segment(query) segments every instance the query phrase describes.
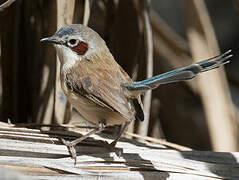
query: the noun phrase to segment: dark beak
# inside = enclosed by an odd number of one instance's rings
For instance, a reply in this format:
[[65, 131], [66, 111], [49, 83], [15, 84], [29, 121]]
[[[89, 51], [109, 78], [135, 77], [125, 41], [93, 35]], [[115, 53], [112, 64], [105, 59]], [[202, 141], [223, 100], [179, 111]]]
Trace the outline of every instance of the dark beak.
[[56, 44], [63, 44], [62, 40], [61, 39], [54, 36], [50, 37], [49, 37], [41, 39], [40, 42], [44, 42]]

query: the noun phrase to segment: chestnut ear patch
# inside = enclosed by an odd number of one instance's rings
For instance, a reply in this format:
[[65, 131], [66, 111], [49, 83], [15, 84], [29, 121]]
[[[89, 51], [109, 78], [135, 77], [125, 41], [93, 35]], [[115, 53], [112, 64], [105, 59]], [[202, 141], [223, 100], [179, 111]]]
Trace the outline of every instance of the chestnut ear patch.
[[81, 41], [79, 41], [79, 42], [76, 46], [72, 47], [72, 50], [76, 52], [76, 53], [80, 55], [84, 55], [88, 50], [88, 43]]

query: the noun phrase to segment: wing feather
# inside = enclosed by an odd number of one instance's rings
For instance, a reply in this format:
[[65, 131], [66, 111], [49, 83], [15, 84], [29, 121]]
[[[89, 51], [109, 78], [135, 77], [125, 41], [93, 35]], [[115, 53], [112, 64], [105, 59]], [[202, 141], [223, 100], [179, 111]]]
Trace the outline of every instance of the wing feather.
[[105, 62], [99, 59], [94, 58], [94, 62], [88, 58], [87, 61], [81, 61], [73, 66], [65, 75], [67, 87], [79, 95], [83, 96], [92, 101], [100, 106], [107, 108], [115, 112], [119, 113], [127, 119], [131, 120], [137, 116], [136, 110], [134, 106], [135, 102], [130, 102], [125, 95], [121, 88], [121, 83], [131, 82], [131, 79], [129, 77], [116, 62], [109, 60]]

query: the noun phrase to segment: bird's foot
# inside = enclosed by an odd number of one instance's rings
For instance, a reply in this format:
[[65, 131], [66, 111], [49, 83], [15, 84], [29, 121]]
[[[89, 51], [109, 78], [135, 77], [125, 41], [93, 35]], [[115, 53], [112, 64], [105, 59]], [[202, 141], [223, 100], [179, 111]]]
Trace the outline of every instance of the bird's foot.
[[75, 146], [72, 142], [68, 141], [64, 140], [66, 139], [61, 139], [61, 140], [64, 145], [66, 145], [67, 148], [71, 156], [71, 157], [74, 161], [74, 165], [76, 165], [77, 160], [77, 156], [76, 151], [74, 146]]
[[114, 142], [110, 143], [111, 148], [113, 152], [115, 152], [118, 157], [121, 157], [123, 153], [123, 148], [119, 148], [115, 147], [117, 142], [116, 141], [112, 141]]
[[114, 140], [112, 143], [108, 143], [107, 141], [100, 141], [101, 144], [99, 145], [107, 149], [111, 152], [115, 152], [115, 154], [119, 157], [121, 157], [123, 152], [123, 148], [119, 148], [115, 147], [116, 143]]

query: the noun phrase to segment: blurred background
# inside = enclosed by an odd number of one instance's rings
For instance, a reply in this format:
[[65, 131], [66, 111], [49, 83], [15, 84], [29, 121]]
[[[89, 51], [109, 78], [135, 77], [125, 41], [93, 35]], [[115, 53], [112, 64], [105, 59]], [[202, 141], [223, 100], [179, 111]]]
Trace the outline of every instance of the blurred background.
[[[223, 68], [201, 74], [193, 80], [185, 82], [164, 85], [153, 91], [145, 94], [143, 98], [146, 117], [143, 123], [133, 122], [127, 131], [144, 136], [150, 136], [163, 139], [198, 150], [239, 151], [239, 136], [238, 132], [239, 124], [239, 63], [238, 59], [239, 49], [239, 0], [187, 0], [179, 1], [157, 0], [133, 0], [129, 1], [109, 0], [15, 0], [10, 6], [0, 7], [0, 120], [8, 123], [9, 119], [13, 124], [21, 123], [30, 124], [51, 124], [87, 124], [82, 118], [71, 106], [66, 100], [61, 90], [59, 82], [59, 61], [56, 61], [56, 53], [52, 46], [40, 44], [40, 39], [54, 34], [56, 30], [66, 24], [77, 23], [83, 23], [94, 29], [103, 37], [116, 60], [134, 80], [140, 80], [217, 55], [231, 49], [234, 55], [230, 63]], [[0, 0], [0, 5], [7, 1]]]

